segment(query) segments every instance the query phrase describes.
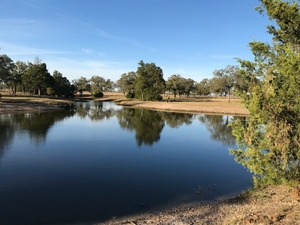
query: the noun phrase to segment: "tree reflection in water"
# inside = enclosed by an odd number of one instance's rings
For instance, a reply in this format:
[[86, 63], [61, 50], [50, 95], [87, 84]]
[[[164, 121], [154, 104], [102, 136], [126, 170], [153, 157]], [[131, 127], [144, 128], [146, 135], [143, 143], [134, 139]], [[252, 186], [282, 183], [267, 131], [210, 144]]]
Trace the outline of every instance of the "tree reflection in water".
[[162, 117], [169, 126], [173, 128], [177, 128], [183, 125], [184, 124], [188, 125], [192, 124], [194, 117], [194, 115], [192, 114], [179, 113], [171, 112], [161, 112], [162, 116]]
[[196, 115], [185, 113], [165, 112], [161, 112], [144, 109], [132, 108], [127, 108], [117, 107], [113, 104], [99, 101], [91, 101], [89, 102], [79, 102], [76, 107], [76, 110], [67, 110], [38, 113], [14, 114], [0, 114], [0, 155], [3, 154], [4, 150], [16, 132], [27, 132], [32, 140], [37, 144], [43, 143], [46, 139], [47, 133], [54, 123], [62, 120], [66, 117], [70, 117], [76, 114], [81, 118], [88, 118], [93, 121], [99, 121], [111, 118], [116, 117], [121, 128], [135, 132], [135, 136], [138, 146], [146, 145], [150, 146], [159, 141], [161, 133], [165, 125], [166, 124], [172, 128], [177, 128], [183, 125], [188, 125], [192, 124], [195, 118], [198, 118], [201, 123], [205, 124], [212, 140], [218, 141], [223, 143], [223, 145], [235, 145], [235, 139], [231, 132], [231, 127], [226, 126], [230, 120], [228, 116]]
[[163, 129], [164, 125], [165, 124], [160, 112], [152, 111], [144, 109], [130, 109], [126, 108], [121, 110], [118, 110], [116, 115], [118, 119], [121, 128], [131, 130], [135, 130], [136, 134], [135, 136], [138, 146], [140, 146], [143, 144], [151, 146], [154, 143], [160, 141], [160, 134]]
[[64, 110], [60, 111], [43, 112], [39, 113], [34, 112], [22, 114], [18, 113], [19, 114], [0, 114], [0, 157], [2, 156], [7, 146], [10, 144], [16, 133], [28, 133], [29, 137], [36, 145], [40, 145], [46, 141], [47, 134], [49, 130], [55, 123], [64, 119], [64, 118], [73, 116], [76, 112], [73, 110]]
[[114, 116], [115, 114], [115, 109], [110, 107], [111, 108], [106, 109], [104, 106], [102, 101], [91, 101], [87, 102], [81, 102], [77, 104], [77, 109], [76, 107], [77, 114], [80, 118], [84, 118], [88, 117], [89, 118], [93, 121], [100, 121], [104, 119], [108, 119]]
[[[213, 140], [221, 142], [225, 146], [235, 145], [236, 141], [235, 137], [232, 134], [232, 127], [228, 126], [228, 125], [230, 121], [230, 117], [228, 116], [223, 116], [203, 115], [199, 115], [198, 120], [202, 123], [206, 125], [207, 129], [210, 133], [210, 137], [212, 141]], [[232, 119], [234, 120], [240, 117], [233, 117]]]

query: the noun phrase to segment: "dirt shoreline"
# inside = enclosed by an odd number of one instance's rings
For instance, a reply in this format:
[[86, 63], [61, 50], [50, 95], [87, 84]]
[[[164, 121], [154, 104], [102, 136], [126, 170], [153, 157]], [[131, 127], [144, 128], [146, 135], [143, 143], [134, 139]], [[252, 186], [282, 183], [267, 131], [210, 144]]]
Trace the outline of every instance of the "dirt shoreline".
[[220, 201], [204, 205], [180, 206], [160, 211], [155, 211], [142, 214], [119, 218], [117, 217], [105, 222], [95, 224], [110, 225], [131, 225], [154, 224], [169, 225], [192, 225], [201, 224], [219, 225], [224, 224], [228, 225], [235, 224], [239, 225], [250, 224], [272, 224], [277, 225], [300, 224], [300, 198], [292, 195], [292, 191], [291, 187], [283, 186], [270, 186], [265, 188], [256, 190], [251, 193], [251, 196], [239, 196], [235, 198]]
[[[207, 114], [224, 115], [228, 115], [249, 116], [248, 110], [237, 101], [233, 99], [231, 103], [224, 102], [224, 99], [214, 99], [202, 101], [180, 102], [167, 102], [165, 101], [157, 102], [133, 100], [129, 100], [121, 97], [117, 95], [112, 96], [106, 96], [102, 98], [95, 99], [95, 101], [113, 101], [117, 104], [121, 105], [125, 107], [142, 108], [161, 111], [166, 111], [186, 113], [194, 113], [199, 114], [203, 113]], [[66, 107], [75, 102], [72, 100], [68, 100], [51, 98], [17, 97], [6, 97], [0, 99], [0, 113], [27, 112], [37, 111], [58, 110]]]
[[249, 116], [249, 111], [242, 104], [240, 99], [232, 99], [230, 103], [227, 102], [227, 99], [223, 98], [208, 98], [198, 99], [195, 101], [184, 101], [188, 99], [178, 99], [170, 101], [166, 101], [166, 100], [158, 102], [150, 101], [142, 101], [134, 99], [134, 100], [127, 99], [112, 95], [113, 96], [106, 96], [96, 100], [99, 101], [113, 101], [117, 104], [121, 105], [125, 107], [144, 108], [153, 110], [164, 111], [178, 112], [185, 113], [194, 113], [199, 114], [206, 113], [204, 114], [226, 115], [230, 115]]
[[65, 108], [71, 107], [74, 101], [58, 99], [39, 98], [35, 98], [29, 97], [31, 98], [21, 97], [22, 98], [14, 97], [9, 97], [7, 98], [1, 98], [0, 101], [0, 114], [7, 113], [12, 113], [33, 112], [39, 112], [57, 110], [61, 110]]

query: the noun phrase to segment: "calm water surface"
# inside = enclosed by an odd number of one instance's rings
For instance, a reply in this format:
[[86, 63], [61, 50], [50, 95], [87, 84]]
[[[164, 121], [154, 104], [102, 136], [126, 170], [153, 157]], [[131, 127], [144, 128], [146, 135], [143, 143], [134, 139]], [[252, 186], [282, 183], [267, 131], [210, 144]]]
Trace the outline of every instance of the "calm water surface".
[[47, 224], [89, 222], [101, 222], [116, 216], [119, 217], [181, 204], [210, 201], [235, 195], [251, 186], [251, 174], [239, 164], [235, 163], [234, 158], [228, 152], [228, 147], [234, 147], [235, 141], [226, 125], [233, 118], [225, 116], [196, 115], [153, 111], [142, 109], [123, 108], [110, 102], [79, 103], [77, 111], [64, 111], [18, 114], [0, 114], [0, 224]]

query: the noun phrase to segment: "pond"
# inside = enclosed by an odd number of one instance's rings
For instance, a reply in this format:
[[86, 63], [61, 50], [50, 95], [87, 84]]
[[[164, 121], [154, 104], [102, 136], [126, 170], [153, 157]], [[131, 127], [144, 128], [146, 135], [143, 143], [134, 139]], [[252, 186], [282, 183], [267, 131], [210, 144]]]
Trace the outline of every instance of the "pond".
[[244, 168], [235, 162], [227, 148], [235, 148], [235, 140], [227, 124], [234, 118], [226, 116], [197, 115], [182, 113], [152, 111], [144, 109], [123, 108], [111, 102], [92, 102], [78, 103], [77, 110], [68, 110], [37, 113], [11, 114], [0, 114], [0, 224], [29, 224], [88, 223], [104, 221], [113, 217], [118, 217], [185, 204], [203, 203], [237, 195], [251, 186], [251, 174]]

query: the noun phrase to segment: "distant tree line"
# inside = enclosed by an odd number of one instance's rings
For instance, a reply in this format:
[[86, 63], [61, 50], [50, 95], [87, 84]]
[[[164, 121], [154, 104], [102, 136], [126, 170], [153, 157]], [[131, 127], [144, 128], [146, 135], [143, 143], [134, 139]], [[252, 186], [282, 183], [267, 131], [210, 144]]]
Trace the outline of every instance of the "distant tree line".
[[15, 62], [8, 56], [4, 54], [0, 56], [0, 83], [2, 88], [9, 89], [10, 93], [15, 95], [17, 91], [29, 94], [44, 95], [44, 94], [62, 97], [74, 97], [75, 88], [66, 77], [63, 77], [62, 73], [55, 70], [52, 75], [48, 71], [46, 63], [42, 63], [39, 58], [35, 58], [34, 62], [29, 62], [17, 61]]
[[169, 96], [172, 94], [174, 98], [184, 96], [188, 97], [191, 95], [198, 95], [205, 96], [213, 94], [219, 96], [228, 96], [228, 100], [230, 103], [230, 96], [234, 90], [239, 91], [245, 91], [249, 87], [242, 77], [238, 66], [233, 66], [229, 65], [223, 69], [213, 71], [213, 78], [209, 79], [205, 78], [199, 82], [197, 82], [190, 78], [185, 78], [178, 74], [171, 75], [166, 81], [163, 78], [163, 73], [161, 68], [156, 66], [154, 63], [145, 63], [140, 60], [139, 66], [136, 72], [132, 71], [127, 73], [122, 74], [120, 79], [116, 81], [116, 86], [120, 92], [121, 92], [129, 98], [133, 97], [144, 100], [161, 100], [161, 93]]
[[141, 60], [138, 64], [137, 70], [122, 74], [120, 78], [115, 83], [110, 79], [106, 79], [100, 76], [93, 76], [89, 79], [82, 77], [75, 79], [70, 82], [63, 74], [56, 70], [51, 75], [48, 71], [46, 63], [42, 63], [39, 58], [35, 58], [34, 62], [27, 62], [19, 61], [15, 62], [5, 54], [0, 56], [0, 85], [5, 88], [10, 90], [10, 94], [14, 94], [18, 91], [29, 94], [42, 95], [48, 95], [62, 97], [74, 97], [78, 91], [81, 96], [85, 90], [90, 92], [93, 97], [102, 97], [104, 91], [112, 91], [117, 90], [121, 92], [129, 98], [135, 98], [143, 100], [162, 100], [163, 94], [169, 98], [171, 94], [174, 98], [184, 96], [189, 97], [190, 95], [197, 96], [195, 95], [208, 96], [206, 95], [228, 96], [228, 102], [234, 90], [247, 90], [248, 86], [242, 77], [238, 66], [228, 66], [223, 69], [213, 71], [213, 78], [209, 79], [205, 78], [199, 82], [197, 82], [190, 78], [185, 78], [178, 74], [171, 75], [166, 81], [163, 77], [163, 70], [154, 63], [145, 63]]
[[104, 91], [113, 91], [115, 88], [115, 83], [109, 79], [105, 80], [103, 77], [99, 76], [93, 76], [89, 79], [85, 78], [86, 77], [81, 77], [77, 79], [72, 80], [72, 82], [76, 89], [76, 91], [80, 93], [81, 96], [83, 93], [83, 91], [87, 91], [90, 92], [93, 97], [102, 97]]
[[59, 71], [55, 70], [52, 75], [48, 71], [46, 63], [42, 63], [40, 59], [36, 57], [33, 63], [29, 62], [18, 61], [14, 62], [9, 56], [2, 54], [0, 57], [0, 88], [9, 90], [10, 94], [16, 94], [17, 90], [25, 94], [38, 95], [48, 95], [52, 96], [73, 98], [78, 91], [82, 95], [82, 91], [90, 91], [93, 96], [98, 97], [103, 96], [102, 91], [113, 91], [116, 85], [110, 79], [106, 80], [99, 76], [94, 76], [89, 80], [83, 77], [76, 79], [71, 82], [65, 77]]

